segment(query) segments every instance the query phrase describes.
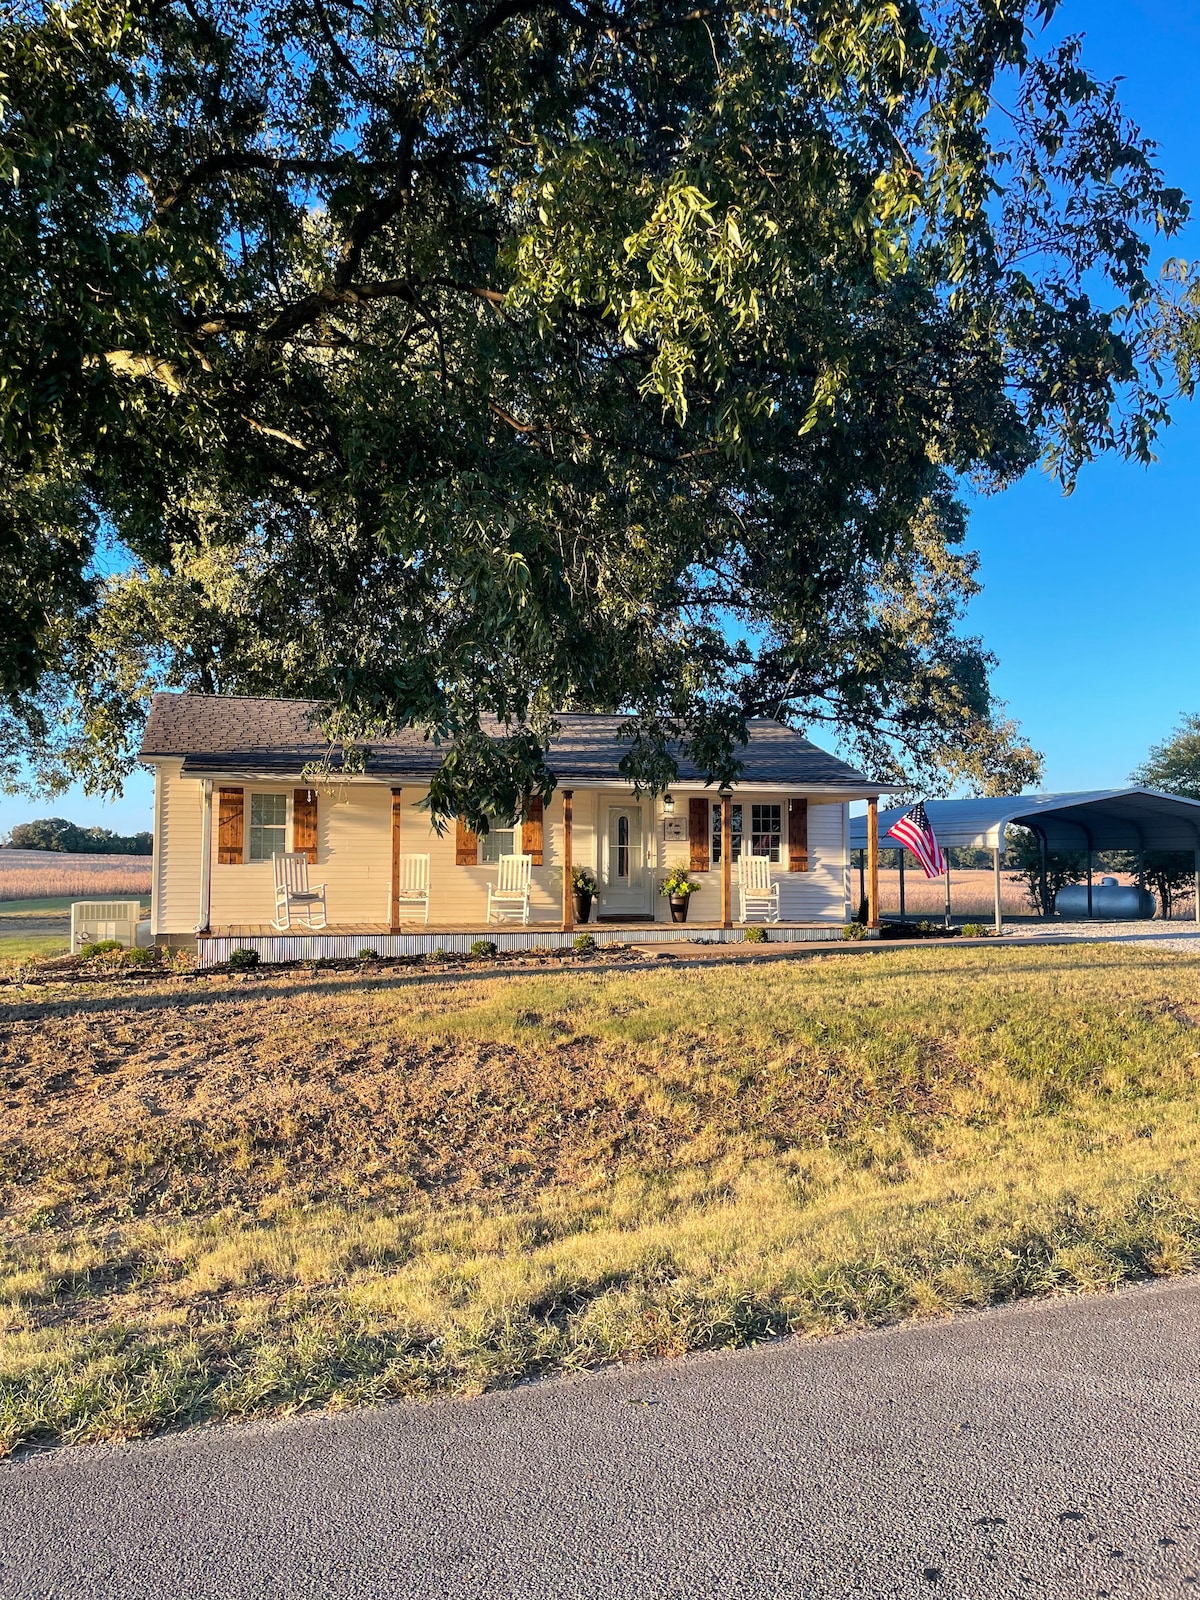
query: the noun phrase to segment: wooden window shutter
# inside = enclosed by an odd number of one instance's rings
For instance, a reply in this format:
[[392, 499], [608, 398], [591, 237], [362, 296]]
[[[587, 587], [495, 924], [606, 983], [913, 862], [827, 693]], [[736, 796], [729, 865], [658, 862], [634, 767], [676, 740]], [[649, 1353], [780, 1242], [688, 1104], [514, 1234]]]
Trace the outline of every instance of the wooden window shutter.
[[317, 865], [317, 797], [315, 789], [294, 789], [293, 802], [293, 852], [304, 852], [310, 865]]
[[693, 797], [689, 801], [690, 870], [694, 872], [707, 872], [710, 868], [710, 840], [711, 836], [710, 801], [705, 797]]
[[808, 802], [806, 798], [794, 797], [789, 800], [788, 823], [788, 871], [793, 872], [807, 872], [809, 868], [808, 841]]
[[468, 828], [464, 818], [459, 815], [456, 825], [456, 865], [476, 865], [478, 860], [478, 842], [476, 833]]
[[242, 864], [244, 848], [244, 796], [242, 788], [219, 788], [218, 793], [218, 864]]
[[528, 814], [522, 828], [521, 848], [523, 853], [530, 855], [534, 866], [543, 866], [544, 846], [544, 807], [542, 797], [537, 797], [530, 802]]

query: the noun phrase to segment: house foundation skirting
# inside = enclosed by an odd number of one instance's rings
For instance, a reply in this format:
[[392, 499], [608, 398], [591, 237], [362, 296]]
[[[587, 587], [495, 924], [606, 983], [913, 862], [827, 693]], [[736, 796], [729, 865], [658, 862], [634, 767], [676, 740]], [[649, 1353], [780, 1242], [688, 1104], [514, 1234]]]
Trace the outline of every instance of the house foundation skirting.
[[[537, 925], [516, 928], [490, 927], [456, 932], [368, 933], [281, 933], [245, 935], [227, 934], [202, 935], [197, 938], [197, 965], [202, 969], [224, 964], [235, 949], [253, 949], [264, 964], [325, 958], [352, 959], [366, 948], [385, 958], [418, 957], [440, 949], [448, 954], [467, 954], [476, 940], [492, 940], [500, 951], [570, 948], [581, 931], [592, 935], [597, 945], [695, 942], [742, 944], [747, 929], [740, 925], [729, 929], [667, 924], [628, 925], [599, 923], [569, 932]], [[767, 938], [772, 943], [840, 941], [843, 923], [829, 924], [769, 924]]]

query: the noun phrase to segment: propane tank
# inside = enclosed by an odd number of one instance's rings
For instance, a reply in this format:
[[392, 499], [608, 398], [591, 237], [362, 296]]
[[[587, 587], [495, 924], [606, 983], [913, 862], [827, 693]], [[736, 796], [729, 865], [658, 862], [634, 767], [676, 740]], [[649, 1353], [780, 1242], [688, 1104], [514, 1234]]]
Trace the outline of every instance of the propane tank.
[[[1122, 885], [1115, 877], [1104, 877], [1092, 889], [1092, 915], [1094, 919], [1117, 920], [1141, 920], [1153, 918], [1157, 909], [1157, 901], [1154, 895], [1136, 885]], [[1072, 920], [1088, 919], [1088, 892], [1086, 884], [1071, 884], [1060, 889], [1055, 898], [1055, 914]]]

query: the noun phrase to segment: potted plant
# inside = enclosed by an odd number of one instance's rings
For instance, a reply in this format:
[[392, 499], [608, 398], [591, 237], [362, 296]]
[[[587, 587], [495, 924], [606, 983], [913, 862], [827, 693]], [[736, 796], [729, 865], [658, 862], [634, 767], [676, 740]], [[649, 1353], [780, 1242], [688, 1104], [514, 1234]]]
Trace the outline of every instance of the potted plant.
[[672, 921], [676, 923], [686, 922], [690, 896], [702, 886], [691, 880], [686, 869], [680, 866], [672, 869], [661, 882], [660, 893], [668, 898]]
[[574, 918], [577, 924], [587, 924], [590, 918], [593, 899], [596, 892], [596, 877], [587, 867], [575, 866], [572, 870], [572, 883]]

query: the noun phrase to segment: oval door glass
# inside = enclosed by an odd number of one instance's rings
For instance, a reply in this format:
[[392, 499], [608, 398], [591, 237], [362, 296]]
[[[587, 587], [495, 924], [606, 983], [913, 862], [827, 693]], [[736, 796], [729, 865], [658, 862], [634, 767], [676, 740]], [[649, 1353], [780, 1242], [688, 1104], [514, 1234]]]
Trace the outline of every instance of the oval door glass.
[[622, 814], [617, 819], [616, 876], [621, 882], [628, 883], [630, 879], [630, 833], [628, 816]]

